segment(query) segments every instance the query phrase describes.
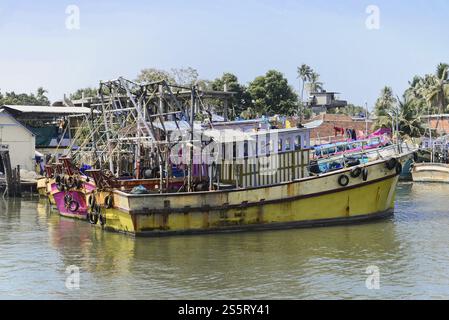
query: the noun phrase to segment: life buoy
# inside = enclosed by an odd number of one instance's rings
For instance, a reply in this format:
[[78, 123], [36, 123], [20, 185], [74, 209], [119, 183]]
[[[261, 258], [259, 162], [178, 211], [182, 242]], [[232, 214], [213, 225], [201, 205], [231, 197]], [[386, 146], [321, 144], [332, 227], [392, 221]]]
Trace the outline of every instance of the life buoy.
[[402, 164], [399, 162], [398, 161], [395, 168], [396, 170], [396, 174], [398, 174], [398, 175], [402, 173], [402, 168], [403, 170]]
[[357, 168], [352, 169], [350, 173], [350, 175], [352, 178], [356, 178], [359, 177], [362, 172], [362, 169], [359, 167], [355, 167]]
[[396, 158], [393, 158], [389, 159], [386, 163], [386, 165], [387, 169], [391, 170], [394, 169], [397, 163], [397, 159]]
[[105, 208], [109, 209], [113, 207], [113, 196], [111, 195], [109, 195], [105, 197], [105, 201], [104, 202], [105, 204]]
[[367, 181], [368, 177], [368, 173], [369, 173], [367, 168], [363, 168], [362, 171], [362, 177], [363, 181]]
[[73, 213], [78, 211], [78, 210], [80, 206], [78, 202], [74, 200], [71, 200], [68, 205], [68, 210]]
[[338, 182], [340, 186], [347, 186], [349, 183], [349, 178], [348, 176], [343, 174], [344, 175], [342, 175], [338, 178]]

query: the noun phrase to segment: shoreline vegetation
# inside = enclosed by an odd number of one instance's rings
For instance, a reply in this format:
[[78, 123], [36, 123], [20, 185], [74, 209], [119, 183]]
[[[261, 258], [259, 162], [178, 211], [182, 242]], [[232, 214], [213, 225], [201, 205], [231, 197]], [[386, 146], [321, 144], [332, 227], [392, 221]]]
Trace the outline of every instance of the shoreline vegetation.
[[[310, 108], [306, 108], [307, 95], [311, 92], [319, 92], [324, 90], [324, 83], [320, 81], [320, 75], [305, 63], [297, 68], [298, 89], [289, 84], [282, 73], [276, 70], [270, 70], [247, 84], [240, 83], [236, 75], [227, 71], [214, 80], [201, 79], [197, 70], [191, 67], [167, 70], [152, 68], [142, 69], [135, 79], [136, 82], [148, 82], [164, 80], [182, 86], [197, 86], [203, 90], [230, 91], [235, 93], [231, 102], [232, 107], [230, 113], [231, 119], [248, 119], [279, 114], [289, 116], [299, 116], [302, 121], [310, 119], [312, 115]], [[417, 75], [409, 82], [409, 86], [401, 96], [397, 96], [389, 85], [382, 88], [379, 96], [369, 115], [374, 121], [375, 129], [382, 127], [396, 127], [400, 136], [419, 137], [425, 133], [422, 117], [426, 115], [441, 114], [449, 110], [449, 64], [441, 63], [436, 68], [435, 72], [421, 76]], [[51, 105], [45, 88], [39, 87], [35, 93], [0, 92], [0, 105]], [[355, 117], [359, 116], [365, 117], [366, 108], [349, 102], [346, 107], [327, 110], [328, 113], [343, 114]], [[69, 95], [70, 99], [76, 100], [97, 95], [97, 88], [89, 87], [79, 89]], [[223, 108], [218, 100], [214, 110], [220, 114]]]

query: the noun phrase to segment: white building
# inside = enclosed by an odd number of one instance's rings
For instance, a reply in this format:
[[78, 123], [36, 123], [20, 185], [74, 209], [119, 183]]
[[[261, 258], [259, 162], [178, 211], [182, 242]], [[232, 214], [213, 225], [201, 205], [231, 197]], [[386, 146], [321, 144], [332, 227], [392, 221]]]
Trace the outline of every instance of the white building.
[[20, 123], [6, 111], [0, 108], [0, 145], [8, 145], [12, 168], [18, 165], [23, 169], [30, 171], [35, 171], [35, 137], [33, 133]]

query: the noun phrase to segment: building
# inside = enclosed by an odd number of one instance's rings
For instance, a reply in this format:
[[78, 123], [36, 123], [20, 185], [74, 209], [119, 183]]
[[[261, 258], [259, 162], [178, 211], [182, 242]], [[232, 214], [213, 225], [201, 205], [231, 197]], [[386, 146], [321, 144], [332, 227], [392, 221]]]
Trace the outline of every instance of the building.
[[311, 92], [309, 96], [309, 100], [307, 103], [308, 107], [311, 108], [314, 114], [318, 114], [327, 113], [328, 109], [347, 107], [347, 101], [337, 99], [338, 92], [331, 92], [323, 91], [321, 92]]
[[19, 165], [23, 169], [30, 171], [35, 171], [35, 136], [31, 130], [30, 130], [18, 121], [9, 113], [5, 109], [0, 109], [0, 145], [4, 145], [8, 147], [11, 161], [11, 166], [15, 167]]
[[[19, 124], [34, 136], [33, 145], [33, 159], [34, 157], [34, 150], [38, 151], [46, 158], [50, 155], [61, 155], [65, 153], [67, 147], [71, 145], [69, 130], [64, 129], [68, 127], [69, 121], [72, 125], [76, 121], [82, 120], [82, 116], [91, 114], [91, 109], [84, 107], [45, 106], [1, 105], [0, 110], [13, 119], [15, 124]], [[19, 147], [18, 142], [11, 142], [9, 147], [11, 155]], [[11, 164], [14, 165], [13, 159]]]
[[444, 135], [449, 134], [449, 114], [441, 114], [437, 115], [423, 116], [421, 117], [424, 127], [428, 128], [430, 123], [430, 128], [432, 128], [439, 135]]
[[368, 119], [353, 118], [347, 115], [341, 114], [321, 114], [309, 120], [311, 121], [304, 124], [304, 127], [311, 129], [310, 134], [311, 145], [316, 145], [347, 140], [349, 137], [349, 130], [355, 131], [355, 136], [357, 139], [366, 137], [366, 133], [370, 133], [373, 124], [372, 120]]

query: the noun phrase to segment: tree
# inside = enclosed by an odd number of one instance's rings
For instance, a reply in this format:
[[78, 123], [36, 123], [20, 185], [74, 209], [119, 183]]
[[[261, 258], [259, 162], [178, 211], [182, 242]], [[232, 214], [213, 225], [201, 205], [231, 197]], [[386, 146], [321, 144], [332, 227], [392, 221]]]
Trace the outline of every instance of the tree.
[[251, 96], [244, 85], [241, 85], [238, 80], [237, 76], [231, 73], [224, 73], [220, 78], [216, 78], [211, 84], [211, 89], [217, 91], [223, 91], [226, 85], [226, 90], [235, 93], [231, 99], [232, 112], [234, 116], [240, 115], [244, 111], [248, 109], [251, 105]]
[[37, 90], [36, 94], [31, 93], [29, 94], [22, 93], [17, 95], [14, 91], [9, 92], [5, 92], [4, 96], [0, 91], [0, 105], [30, 105], [50, 106], [50, 101], [46, 95], [47, 91], [40, 86]]
[[136, 80], [136, 81], [141, 83], [144, 82], [155, 82], [164, 80], [168, 82], [173, 84], [176, 83], [175, 80], [174, 76], [168, 72], [167, 71], [154, 68], [149, 68], [141, 70], [141, 71]]
[[444, 63], [440, 63], [437, 67], [436, 73], [432, 75], [426, 75], [420, 82], [418, 91], [421, 97], [423, 97], [427, 103], [428, 107], [431, 109], [430, 112], [435, 111], [439, 113], [437, 114], [442, 114], [447, 108], [449, 100], [449, 65]]
[[79, 89], [70, 95], [70, 99], [73, 100], [78, 100], [83, 98], [83, 93], [85, 98], [90, 97], [96, 97], [98, 94], [98, 89], [96, 88], [86, 87], [88, 88]]
[[299, 67], [297, 67], [297, 78], [300, 79], [301, 100], [303, 103], [304, 99], [303, 98], [304, 94], [304, 90], [306, 81], [310, 81], [310, 77], [313, 72], [312, 68], [309, 66], [305, 64], [303, 64]]
[[196, 69], [189, 67], [185, 68], [172, 68], [170, 73], [173, 78], [175, 83], [181, 86], [188, 86], [188, 87], [192, 86], [197, 83], [199, 75]]
[[288, 82], [281, 72], [274, 70], [270, 70], [263, 76], [256, 77], [253, 82], [249, 83], [248, 91], [251, 95], [255, 111], [260, 115], [262, 114], [271, 115], [277, 114], [290, 115], [296, 113], [298, 98], [296, 94], [288, 83]]
[[318, 92], [322, 90], [323, 90], [323, 83], [319, 81], [320, 76], [318, 73], [314, 72], [313, 71], [310, 75], [310, 79], [309, 88], [310, 92]]
[[333, 109], [328, 110], [328, 113], [341, 114], [343, 114], [354, 117], [365, 117], [366, 111], [367, 110], [363, 107], [352, 104], [348, 104], [347, 106], [339, 108]]
[[375, 104], [375, 112], [376, 116], [381, 117], [388, 116], [388, 114], [395, 106], [397, 102], [396, 98], [394, 96], [393, 91], [391, 87], [385, 86], [381, 91], [381, 93]]
[[141, 71], [136, 80], [136, 81], [141, 83], [146, 82], [155, 82], [163, 80], [167, 81], [170, 84], [177, 84], [175, 85], [190, 87], [194, 85], [198, 82], [199, 75], [196, 69], [189, 67], [185, 68], [173, 68], [169, 71], [153, 68], [149, 68], [141, 70]]
[[311, 67], [305, 64], [303, 64], [299, 67], [297, 67], [297, 77], [300, 81], [300, 85], [301, 99], [299, 105], [298, 112], [300, 115], [300, 121], [302, 122], [304, 115], [303, 106], [304, 108], [304, 90], [306, 82], [310, 80], [310, 77], [313, 71], [312, 71]]

